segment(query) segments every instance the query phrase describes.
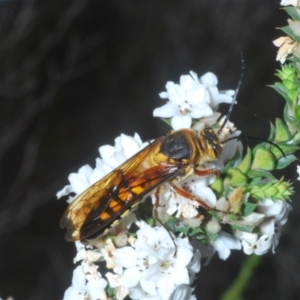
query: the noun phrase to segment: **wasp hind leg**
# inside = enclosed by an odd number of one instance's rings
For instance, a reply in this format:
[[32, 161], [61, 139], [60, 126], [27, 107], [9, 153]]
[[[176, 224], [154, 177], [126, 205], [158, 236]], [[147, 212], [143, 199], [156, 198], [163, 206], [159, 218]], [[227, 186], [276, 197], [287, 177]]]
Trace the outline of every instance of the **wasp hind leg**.
[[209, 210], [213, 208], [209, 207], [207, 203], [201, 199], [197, 197], [196, 197], [189, 192], [181, 188], [174, 184], [171, 184], [172, 187], [175, 191], [177, 193], [185, 198], [198, 202], [200, 206], [206, 210]]
[[213, 169], [195, 169], [194, 172], [196, 175], [201, 176], [216, 175], [214, 176], [219, 177], [219, 172], [217, 170]]

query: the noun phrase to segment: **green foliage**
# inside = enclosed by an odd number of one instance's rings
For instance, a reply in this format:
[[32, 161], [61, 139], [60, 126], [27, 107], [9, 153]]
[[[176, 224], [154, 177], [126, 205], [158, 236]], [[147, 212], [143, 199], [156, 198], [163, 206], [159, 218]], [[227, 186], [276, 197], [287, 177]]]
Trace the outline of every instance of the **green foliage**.
[[300, 22], [300, 10], [298, 8], [292, 7], [285, 7], [281, 9], [285, 10], [288, 13], [291, 18], [295, 20], [299, 20]]

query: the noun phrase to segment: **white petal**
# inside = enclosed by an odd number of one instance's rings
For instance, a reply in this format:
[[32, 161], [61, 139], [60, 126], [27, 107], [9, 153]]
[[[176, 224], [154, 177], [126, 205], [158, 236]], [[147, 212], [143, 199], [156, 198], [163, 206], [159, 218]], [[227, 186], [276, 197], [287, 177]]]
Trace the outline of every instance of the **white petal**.
[[179, 114], [178, 109], [174, 103], [168, 102], [168, 103], [163, 106], [162, 106], [158, 108], [154, 109], [153, 114], [154, 117], [169, 118], [170, 118], [178, 114]]
[[81, 265], [80, 265], [76, 267], [76, 268], [73, 272], [72, 282], [72, 286], [78, 291], [82, 293], [84, 293], [86, 290], [86, 282], [85, 275], [83, 271], [83, 269]]
[[129, 288], [135, 287], [138, 283], [141, 277], [141, 273], [138, 268], [139, 267], [136, 267], [132, 268], [127, 268], [121, 276], [120, 282], [124, 287]]
[[114, 147], [110, 145], [104, 145], [100, 147], [99, 146], [99, 150], [100, 156], [101, 156], [103, 160], [109, 160], [113, 155], [114, 157], [115, 151], [116, 153], [115, 147]]
[[105, 300], [107, 299], [106, 294], [104, 290], [106, 288], [107, 284], [106, 280], [102, 278], [100, 278], [98, 279], [89, 281], [87, 284], [87, 288], [89, 296], [90, 296], [91, 300]]
[[218, 101], [217, 100], [219, 96], [219, 92], [217, 87], [215, 86], [208, 86], [207, 89], [209, 93], [211, 102], [215, 107], [218, 103]]
[[275, 220], [273, 219], [268, 219], [264, 221], [260, 224], [259, 229], [261, 233], [266, 234], [269, 236], [273, 236], [275, 232]]
[[115, 253], [114, 253], [118, 263], [122, 265], [122, 267], [127, 268], [134, 267], [137, 263], [137, 254], [135, 250], [131, 247], [127, 246], [125, 247], [119, 248], [115, 250]]
[[174, 267], [171, 273], [172, 280], [173, 280], [176, 285], [184, 284], [188, 284], [190, 283], [189, 276], [187, 268], [178, 266], [179, 267]]
[[179, 105], [183, 103], [186, 98], [186, 93], [184, 89], [179, 85], [172, 82], [168, 82], [166, 86], [167, 91], [169, 96], [169, 100], [176, 105]]
[[209, 105], [204, 103], [200, 103], [193, 107], [193, 108], [190, 114], [192, 118], [197, 119], [199, 119], [203, 117], [208, 117], [213, 115], [213, 111]]
[[143, 143], [141, 139], [139, 134], [137, 133], [135, 133], [133, 139], [134, 137], [134, 140], [138, 143], [139, 147], [141, 147]]
[[168, 99], [168, 92], [164, 92], [166, 91], [159, 93], [159, 96], [163, 99]]
[[203, 200], [211, 207], [215, 207], [217, 200], [215, 193], [208, 187], [200, 187], [202, 188], [198, 188], [194, 190], [193, 189], [193, 194], [194, 194]]
[[90, 184], [89, 178], [92, 172], [92, 168], [88, 165], [86, 165], [80, 168], [78, 173], [71, 173], [68, 178], [71, 184], [73, 189], [76, 194], [80, 194], [82, 192], [91, 185]]
[[95, 168], [92, 173], [90, 177], [90, 183], [93, 184], [100, 180], [101, 179], [107, 174], [109, 173], [107, 173], [105, 174], [102, 170], [102, 173], [99, 169]]
[[130, 288], [129, 293], [130, 300], [131, 299], [135, 300], [139, 300], [143, 299], [144, 293], [144, 292], [140, 285], [138, 285], [132, 288]]
[[174, 283], [170, 277], [166, 275], [163, 275], [157, 283], [158, 292], [159, 298], [161, 300], [168, 300], [173, 291], [175, 287]]
[[204, 85], [200, 85], [196, 87], [187, 92], [187, 101], [193, 106], [199, 103], [205, 103], [209, 104], [210, 102], [210, 97], [208, 92], [205, 86]]
[[112, 272], [107, 272], [105, 275], [108, 281], [108, 283], [111, 288], [115, 288], [119, 286], [120, 286], [120, 281], [119, 283], [120, 277], [120, 275], [111, 273]]
[[177, 247], [177, 255], [175, 260], [175, 264], [177, 265], [186, 266], [191, 262], [193, 255], [193, 248], [185, 239], [179, 238], [176, 239]]
[[201, 268], [201, 263], [200, 265], [201, 259], [201, 252], [197, 249], [195, 252], [192, 260], [187, 267], [189, 271], [194, 272], [192, 273], [197, 273], [199, 272]]
[[122, 150], [123, 153], [127, 159], [129, 158], [139, 151], [140, 148], [137, 142], [130, 136], [123, 134], [121, 134], [120, 139], [120, 143]]
[[218, 105], [220, 103], [231, 103], [233, 101], [233, 97], [225, 94], [220, 94], [215, 98], [214, 99], [214, 104]]
[[196, 86], [197, 84], [193, 78], [189, 75], [182, 75], [180, 78], [180, 86], [181, 86], [187, 91], [188, 91]]
[[174, 130], [176, 130], [186, 128], [190, 128], [192, 123], [192, 119], [191, 116], [187, 115], [182, 115], [178, 116], [174, 116], [171, 121], [171, 125]]
[[175, 300], [190, 300], [194, 299], [196, 300], [196, 298], [192, 298], [193, 296], [192, 297], [193, 288], [186, 284], [182, 284], [182, 285], [177, 286], [171, 296], [170, 299]]
[[208, 72], [206, 73], [202, 76], [200, 78], [200, 82], [206, 85], [212, 86], [216, 86], [218, 84], [218, 80], [215, 74], [211, 72]]
[[156, 291], [156, 282], [143, 279], [141, 279], [140, 284], [142, 288], [144, 291], [145, 292], [150, 295], [155, 296], [157, 294]]
[[190, 74], [191, 76], [198, 85], [199, 83], [199, 79], [197, 73], [193, 72], [195, 71], [190, 71]]
[[69, 195], [70, 193], [74, 192], [74, 191], [71, 185], [66, 185], [62, 190], [58, 191], [56, 195], [58, 199], [62, 197], [63, 196]]
[[75, 288], [71, 286], [71, 287], [68, 288], [65, 292], [63, 300], [84, 300], [85, 298], [83, 293], [79, 293]]
[[220, 90], [219, 92], [220, 94], [224, 94], [232, 97], [235, 95], [235, 90]]
[[219, 238], [213, 243], [214, 247], [218, 253], [219, 257], [224, 260], [226, 260], [229, 256], [231, 252], [232, 249], [236, 249], [240, 250], [241, 248], [241, 242], [235, 237], [225, 232], [221, 232]]

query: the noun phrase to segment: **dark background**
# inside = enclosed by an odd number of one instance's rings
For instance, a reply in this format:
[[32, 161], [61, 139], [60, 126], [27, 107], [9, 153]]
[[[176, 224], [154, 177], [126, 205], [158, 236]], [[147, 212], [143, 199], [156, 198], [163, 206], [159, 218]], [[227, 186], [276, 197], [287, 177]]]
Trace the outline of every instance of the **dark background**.
[[[131, 135], [138, 132], [144, 140], [158, 137], [169, 129], [158, 119], [152, 118], [152, 110], [164, 103], [158, 96], [168, 80], [178, 82], [179, 76], [193, 70], [200, 75], [208, 71], [217, 73], [220, 89], [235, 89], [241, 73], [241, 51], [245, 58], [245, 74], [238, 99], [239, 105], [235, 107], [231, 119], [245, 135], [268, 138], [269, 124], [277, 116], [281, 117], [284, 101], [267, 85], [275, 82], [274, 70], [280, 66], [275, 60], [277, 50], [271, 42], [282, 34], [275, 27], [286, 26], [287, 15], [279, 9], [279, 0], [225, 0], [171, 1], [153, 0], [149, 1], [127, 0], [96, 1], [78, 0], [71, 1], [51, 0], [29, 1], [8, 1], [0, 3], [0, 187], [0, 296], [4, 298], [10, 295], [17, 300], [62, 299], [64, 291], [71, 283], [75, 246], [64, 240], [64, 231], [60, 229], [58, 223], [66, 205], [64, 200], [57, 201], [55, 193], [68, 183], [67, 177], [70, 172], [77, 172], [78, 168], [87, 163], [93, 166], [98, 153], [98, 146], [105, 144], [114, 144], [114, 138], [122, 132]], [[267, 254], [251, 280], [243, 299], [296, 299], [300, 295], [299, 204], [294, 196], [294, 208], [275, 254]], [[246, 256], [240, 251], [235, 251], [225, 263], [215, 257], [208, 267], [203, 267], [195, 284], [198, 299], [217, 299], [232, 282]], [[288, 175], [293, 180], [297, 177], [294, 166]], [[222, 106], [224, 113], [228, 107]]]

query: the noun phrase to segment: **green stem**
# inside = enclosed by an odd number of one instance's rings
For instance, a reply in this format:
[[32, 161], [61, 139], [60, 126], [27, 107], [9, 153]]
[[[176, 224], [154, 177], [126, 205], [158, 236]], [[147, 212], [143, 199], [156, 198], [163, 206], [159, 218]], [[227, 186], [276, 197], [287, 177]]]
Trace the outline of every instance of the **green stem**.
[[249, 281], [256, 269], [260, 263], [262, 258], [261, 256], [253, 255], [251, 255], [246, 259], [242, 265], [239, 273], [234, 281], [230, 287], [221, 295], [220, 300], [238, 300], [242, 299], [242, 294], [246, 287]]

